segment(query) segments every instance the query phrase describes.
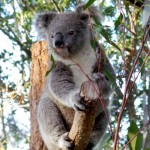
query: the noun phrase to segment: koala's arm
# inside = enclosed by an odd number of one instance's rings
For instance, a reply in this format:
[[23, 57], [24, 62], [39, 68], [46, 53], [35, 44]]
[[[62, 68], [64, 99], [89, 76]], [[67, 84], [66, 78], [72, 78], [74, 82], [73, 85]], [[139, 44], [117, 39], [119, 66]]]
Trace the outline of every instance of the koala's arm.
[[51, 77], [49, 83], [48, 83], [50, 87], [53, 94], [59, 102], [63, 104], [76, 110], [85, 110], [85, 105], [81, 103], [81, 98], [79, 94], [80, 94], [80, 89], [76, 87], [76, 85], [73, 79], [73, 74], [70, 68], [61, 62], [56, 62], [55, 68], [53, 69], [51, 73]]
[[[113, 76], [114, 82], [116, 78], [114, 70], [109, 61], [107, 57], [105, 56], [104, 55], [102, 61], [97, 62], [95, 66], [94, 72], [93, 73], [93, 77], [94, 79], [97, 83], [100, 91], [100, 95], [102, 98], [107, 99], [111, 93], [113, 88], [113, 84], [111, 80], [110, 82], [110, 79], [108, 79], [105, 72], [107, 71], [111, 76], [112, 78]], [[100, 67], [100, 68], [98, 67], [99, 65]]]

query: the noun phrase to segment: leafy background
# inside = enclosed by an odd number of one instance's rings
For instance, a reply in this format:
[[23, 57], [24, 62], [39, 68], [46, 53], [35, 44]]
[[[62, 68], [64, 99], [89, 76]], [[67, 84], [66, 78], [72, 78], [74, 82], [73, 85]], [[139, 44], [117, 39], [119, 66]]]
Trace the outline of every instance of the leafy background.
[[[147, 34], [142, 27], [141, 23], [142, 13], [142, 8], [144, 4], [142, 0], [135, 1], [131, 0], [104, 1], [92, 0], [87, 1], [81, 1], [87, 4], [86, 7], [89, 7], [93, 3], [99, 8], [103, 16], [102, 23], [96, 23], [95, 31], [97, 40], [104, 45], [105, 50], [115, 70], [117, 76], [116, 87], [114, 90], [113, 102], [111, 108], [111, 116], [110, 118], [112, 131], [114, 136], [119, 135], [118, 141], [120, 149], [124, 149], [126, 147], [131, 150], [142, 150], [140, 149], [149, 150], [150, 148], [150, 129], [149, 127], [150, 119], [150, 62], [148, 58], [149, 54], [149, 43], [142, 38]], [[0, 50], [0, 149], [9, 150], [13, 149], [18, 150], [22, 149], [26, 150], [29, 149], [30, 124], [29, 101], [28, 96], [30, 85], [29, 79], [30, 77], [30, 73], [31, 55], [30, 48], [33, 43], [36, 42], [36, 33], [33, 28], [32, 22], [36, 12], [50, 11], [63, 12], [75, 10], [76, 5], [81, 4], [80, 0], [76, 1], [72, 0], [35, 0], [0, 0], [0, 39], [1, 43]], [[99, 149], [104, 149], [108, 150], [113, 149], [113, 142], [110, 131], [108, 130]], [[124, 104], [123, 96], [125, 95], [126, 100], [128, 95], [128, 101]], [[116, 126], [118, 125], [120, 120], [120, 129], [118, 132]], [[118, 116], [122, 110], [122, 115], [118, 121]], [[106, 74], [110, 79], [112, 78], [106, 70]], [[129, 77], [130, 71], [133, 71], [131, 79]], [[139, 75], [136, 81], [134, 81], [138, 74]], [[134, 66], [135, 58], [137, 61]], [[139, 57], [138, 54], [141, 49]], [[127, 87], [127, 81], [129, 81]], [[144, 64], [142, 68], [140, 67]]]

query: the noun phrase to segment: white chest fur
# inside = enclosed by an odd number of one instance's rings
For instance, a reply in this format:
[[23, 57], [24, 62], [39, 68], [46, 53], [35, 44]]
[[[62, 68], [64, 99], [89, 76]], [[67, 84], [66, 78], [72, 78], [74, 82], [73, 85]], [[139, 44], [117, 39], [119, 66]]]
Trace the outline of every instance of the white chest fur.
[[78, 55], [77, 55], [73, 58], [74, 62], [78, 65], [71, 66], [72, 72], [73, 70], [74, 80], [75, 82], [79, 89], [81, 86], [81, 85], [83, 82], [88, 80], [87, 75], [90, 79], [92, 76], [93, 67], [96, 61], [96, 57], [93, 49], [92, 48], [90, 49], [86, 49]]
[[52, 53], [53, 57], [54, 57], [55, 61], [60, 61], [64, 63], [66, 65], [70, 67], [73, 73], [73, 77], [75, 84], [78, 87], [76, 88], [80, 88], [82, 83], [83, 83], [83, 82], [88, 80], [87, 75], [90, 79], [92, 75], [92, 73], [93, 67], [96, 61], [96, 58], [95, 53], [91, 46], [88, 46], [88, 48], [86, 48], [81, 51], [73, 57], [72, 58], [62, 59], [62, 57], [54, 53]]

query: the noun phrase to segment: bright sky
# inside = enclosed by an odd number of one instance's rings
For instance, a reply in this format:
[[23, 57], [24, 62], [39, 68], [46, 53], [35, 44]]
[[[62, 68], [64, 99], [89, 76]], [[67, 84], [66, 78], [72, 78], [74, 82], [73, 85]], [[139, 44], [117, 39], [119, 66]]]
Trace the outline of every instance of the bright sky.
[[[13, 47], [12, 43], [8, 37], [6, 36], [1, 32], [0, 33], [0, 40], [2, 44], [1, 43], [0, 49], [0, 53], [4, 52], [3, 51], [3, 49], [7, 49], [6, 50], [13, 53], [13, 55], [14, 55], [12, 60], [8, 60], [5, 62], [2, 61], [2, 59], [0, 59], [0, 67], [1, 65], [3, 72], [4, 70], [3, 74], [8, 75], [9, 80], [10, 82], [14, 82], [16, 85], [20, 86], [20, 92], [23, 92], [24, 94], [23, 88], [19, 84], [21, 80], [21, 76], [19, 72], [19, 69], [12, 64], [14, 59], [20, 61], [21, 59], [21, 54], [19, 49], [16, 45], [15, 50], [11, 47]], [[17, 105], [19, 104], [14, 103], [14, 100], [10, 100], [8, 103], [9, 99], [4, 99], [4, 112], [5, 116], [8, 116], [11, 111], [15, 109], [16, 109], [16, 113], [15, 118], [19, 127], [22, 129], [23, 129], [28, 132], [28, 136], [29, 135], [30, 127], [30, 114], [26, 112]], [[24, 143], [26, 139], [24, 139], [20, 144], [19, 142], [19, 147], [15, 147], [14, 145], [8, 144], [8, 150], [18, 150], [23, 149], [21, 150], [26, 150], [29, 148], [27, 144], [26, 146]], [[29, 69], [25, 69], [27, 70], [27, 77], [29, 77]], [[9, 132], [9, 128], [6, 128], [6, 131], [10, 136]], [[10, 57], [6, 55], [6, 59]], [[1, 123], [0, 124], [0, 129], [2, 128]], [[0, 96], [0, 103], [1, 101], [2, 100]], [[1, 131], [2, 130], [0, 130], [0, 134], [2, 134]], [[5, 81], [4, 81], [5, 83], [7, 82]]]

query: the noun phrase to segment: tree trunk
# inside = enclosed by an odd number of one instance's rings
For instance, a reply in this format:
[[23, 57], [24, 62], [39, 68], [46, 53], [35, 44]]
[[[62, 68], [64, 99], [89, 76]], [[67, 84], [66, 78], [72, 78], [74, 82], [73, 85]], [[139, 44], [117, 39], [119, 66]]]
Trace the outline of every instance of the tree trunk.
[[[40, 94], [43, 86], [45, 82], [45, 76], [48, 69], [48, 60], [49, 56], [47, 50], [47, 46], [45, 42], [39, 42], [34, 44], [31, 48], [32, 54], [32, 62], [30, 80], [31, 85], [30, 94], [30, 102], [31, 122], [31, 129], [30, 146], [30, 150], [47, 150], [46, 146], [45, 146], [40, 134], [37, 121], [37, 109], [40, 97]], [[85, 150], [87, 145], [89, 141], [89, 137], [93, 128], [95, 117], [98, 100], [91, 100], [86, 97], [86, 93], [88, 93], [90, 88], [93, 88], [91, 82], [93, 81], [88, 81], [84, 83], [83, 82], [81, 89], [81, 96], [84, 97], [84, 101], [88, 107], [88, 110], [84, 112], [80, 111], [76, 112], [74, 118], [73, 123], [69, 136], [71, 139], [75, 144], [74, 150]]]
[[48, 57], [47, 46], [45, 42], [39, 42], [34, 44], [33, 44], [31, 48], [32, 54], [32, 62], [30, 78], [31, 89], [30, 90], [30, 105], [31, 123], [31, 129], [30, 146], [30, 150], [47, 150], [46, 146], [45, 146], [43, 141], [40, 135], [38, 126], [37, 121], [37, 109], [39, 101], [41, 91], [45, 81], [45, 76], [48, 66]]

